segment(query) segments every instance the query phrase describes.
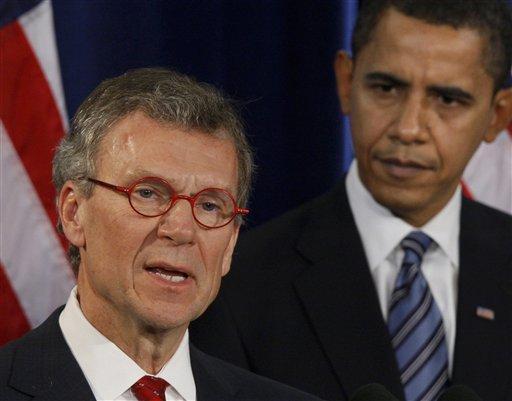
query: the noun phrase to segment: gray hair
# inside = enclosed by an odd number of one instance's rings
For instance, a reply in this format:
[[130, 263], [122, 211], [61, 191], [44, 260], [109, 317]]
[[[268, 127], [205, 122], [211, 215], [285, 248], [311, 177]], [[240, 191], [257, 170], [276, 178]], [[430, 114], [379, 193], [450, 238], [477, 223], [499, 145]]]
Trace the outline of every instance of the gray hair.
[[[237, 202], [242, 207], [246, 206], [250, 194], [252, 177], [254, 166], [252, 152], [247, 140], [241, 120], [231, 101], [225, 98], [220, 91], [205, 83], [201, 83], [185, 75], [162, 68], [144, 68], [129, 71], [121, 76], [103, 81], [85, 100], [78, 109], [72, 121], [69, 134], [63, 138], [56, 151], [53, 161], [53, 181], [58, 194], [65, 182], [70, 180], [76, 183], [81, 193], [88, 198], [92, 194], [93, 184], [85, 180], [86, 177], [95, 177], [96, 170], [95, 159], [102, 140], [116, 123], [128, 115], [136, 111], [141, 111], [156, 121], [188, 130], [199, 130], [207, 135], [230, 139], [234, 144], [237, 156], [238, 166]], [[68, 252], [73, 269], [77, 273], [80, 262], [79, 249], [71, 244]], [[60, 221], [58, 228], [62, 230]]]

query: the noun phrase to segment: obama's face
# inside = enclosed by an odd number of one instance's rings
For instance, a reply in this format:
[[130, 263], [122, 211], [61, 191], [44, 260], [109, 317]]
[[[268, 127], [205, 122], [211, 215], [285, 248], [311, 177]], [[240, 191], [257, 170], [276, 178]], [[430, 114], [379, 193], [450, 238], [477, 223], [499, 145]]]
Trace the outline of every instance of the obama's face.
[[370, 42], [363, 47], [353, 64], [346, 54], [340, 53], [336, 63], [338, 87], [343, 109], [350, 117], [354, 147], [361, 179], [376, 201], [413, 225], [421, 226], [442, 209], [454, 193], [466, 164], [482, 141], [491, 141], [506, 126], [510, 112], [510, 91], [493, 92], [494, 81], [485, 69], [484, 56], [486, 41], [476, 30], [429, 24], [407, 16], [391, 8], [381, 18], [373, 33]]

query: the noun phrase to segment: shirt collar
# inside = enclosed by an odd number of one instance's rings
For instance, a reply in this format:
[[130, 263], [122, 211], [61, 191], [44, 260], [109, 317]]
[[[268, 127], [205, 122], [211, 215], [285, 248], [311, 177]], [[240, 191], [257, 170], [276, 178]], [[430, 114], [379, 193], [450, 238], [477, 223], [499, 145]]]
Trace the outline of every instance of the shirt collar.
[[[125, 392], [137, 381], [147, 373], [120, 349], [97, 330], [86, 318], [81, 310], [77, 297], [77, 287], [75, 286], [71, 293], [64, 309], [59, 318], [59, 323], [65, 339], [95, 394], [100, 399], [111, 400], [115, 399]], [[166, 380], [186, 400], [191, 400], [195, 398], [195, 385], [190, 362], [189, 343], [187, 330], [176, 352], [156, 376]]]
[[369, 266], [372, 271], [376, 269], [399, 244], [402, 239], [410, 232], [419, 229], [428, 234], [448, 257], [454, 266], [459, 266], [459, 252], [458, 248], [460, 225], [461, 191], [460, 185], [450, 200], [441, 211], [421, 228], [414, 227], [392, 214], [389, 210], [378, 203], [364, 186], [359, 176], [356, 159], [351, 164], [346, 180], [346, 186], [349, 203], [362, 241]]

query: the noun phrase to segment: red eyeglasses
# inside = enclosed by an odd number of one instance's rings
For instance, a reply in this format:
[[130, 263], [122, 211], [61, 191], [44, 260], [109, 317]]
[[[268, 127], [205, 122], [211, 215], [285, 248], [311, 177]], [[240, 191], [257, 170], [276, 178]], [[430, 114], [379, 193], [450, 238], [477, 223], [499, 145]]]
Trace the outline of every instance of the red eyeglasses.
[[202, 190], [193, 196], [182, 195], [175, 193], [169, 183], [163, 179], [158, 177], [144, 177], [134, 182], [128, 187], [119, 186], [111, 184], [92, 178], [87, 178], [88, 181], [127, 195], [130, 204], [134, 211], [143, 216], [150, 217], [156, 217], [164, 214], [169, 211], [178, 199], [186, 200], [190, 203], [193, 216], [197, 223], [206, 228], [219, 228], [228, 224], [238, 215], [247, 215], [250, 210], [238, 207], [233, 197], [228, 191], [217, 188], [207, 188]]

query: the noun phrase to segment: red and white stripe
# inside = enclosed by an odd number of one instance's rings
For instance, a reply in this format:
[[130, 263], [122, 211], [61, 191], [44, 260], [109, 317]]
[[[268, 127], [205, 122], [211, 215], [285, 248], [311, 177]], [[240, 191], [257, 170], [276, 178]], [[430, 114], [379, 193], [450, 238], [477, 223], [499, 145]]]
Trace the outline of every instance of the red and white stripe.
[[51, 160], [55, 149], [67, 126], [67, 120], [54, 34], [52, 10], [50, 0], [45, 0], [18, 19], [0, 30], [1, 77], [0, 94], [0, 139], [1, 143], [0, 226], [0, 344], [18, 336], [30, 328], [38, 325], [59, 305], [64, 303], [74, 282], [74, 278], [65, 256], [65, 243], [57, 234], [55, 228], [57, 217], [55, 206], [55, 194], [51, 178]]
[[492, 143], [482, 143], [466, 168], [463, 177], [463, 183], [466, 195], [492, 207], [496, 208], [512, 215], [512, 125], [510, 125], [508, 130], [503, 131]]

